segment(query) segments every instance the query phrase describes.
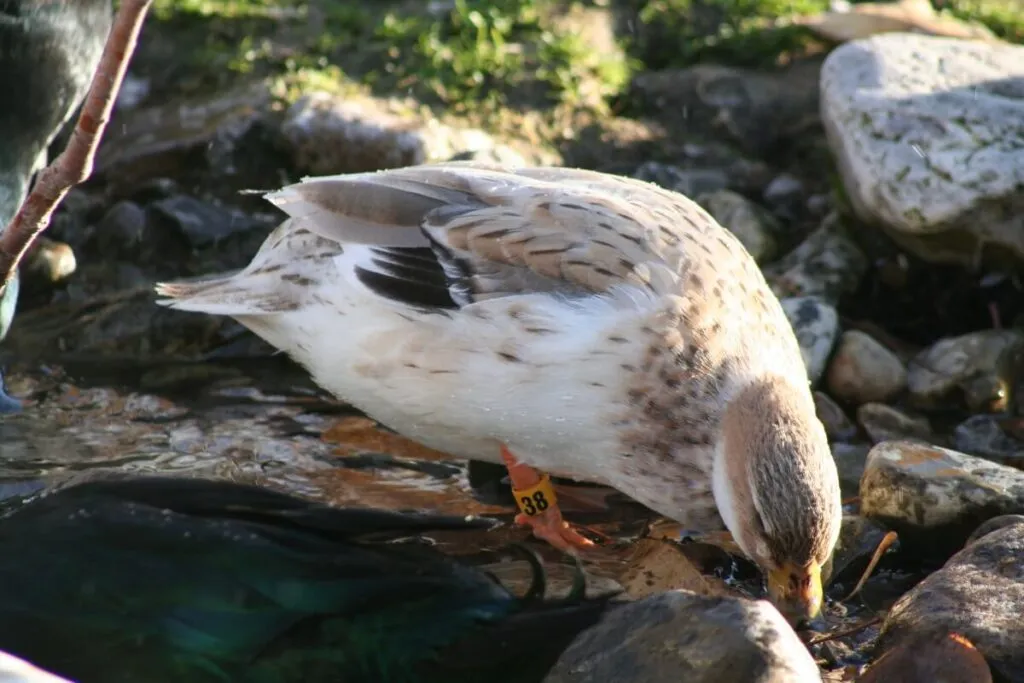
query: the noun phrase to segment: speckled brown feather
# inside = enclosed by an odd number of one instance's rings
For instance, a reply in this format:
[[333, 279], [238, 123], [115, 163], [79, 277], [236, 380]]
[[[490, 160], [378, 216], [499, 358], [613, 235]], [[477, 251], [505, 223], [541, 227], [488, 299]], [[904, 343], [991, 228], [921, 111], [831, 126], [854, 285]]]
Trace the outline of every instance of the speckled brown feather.
[[[601, 479], [644, 498], [652, 506], [697, 530], [722, 527], [711, 482], [713, 465], [726, 434], [731, 436], [735, 503], [744, 509], [742, 525], [758, 524], [761, 517], [773, 527], [772, 553], [795, 561], [821, 550], [838, 524], [838, 489], [822, 460], [831, 460], [824, 437], [814, 431], [816, 419], [800, 351], [786, 317], [752, 258], [734, 237], [691, 200], [646, 182], [588, 171], [558, 168], [505, 169], [479, 164], [450, 163], [307, 180], [267, 196], [291, 216], [270, 238], [242, 275], [203, 283], [159, 285], [178, 307], [234, 315], [278, 346], [309, 352], [313, 331], [295, 331], [273, 320], [254, 319], [274, 308], [286, 313], [318, 300], [332, 316], [341, 316], [340, 295], [349, 296], [337, 263], [349, 245], [365, 245], [381, 258], [415, 271], [410, 249], [436, 255], [456, 307], [483, 329], [504, 317], [517, 329], [479, 349], [469, 334], [423, 356], [433, 342], [432, 322], [417, 323], [424, 310], [402, 309], [402, 300], [379, 290], [357, 295], [361, 306], [387, 315], [384, 305], [398, 305], [401, 318], [412, 323], [399, 365], [403, 372], [424, 371], [434, 383], [482, 355], [492, 359], [491, 377], [542, 367], [531, 359], [531, 346], [552, 335], [551, 322], [520, 300], [500, 306], [502, 298], [549, 293], [552, 299], [608, 299], [608, 307], [635, 311], [628, 328], [609, 327], [605, 338], [566, 360], [578, 371], [576, 389], [584, 390], [590, 369], [614, 379], [588, 385], [605, 393], [598, 421], [614, 426], [614, 437], [601, 443]], [[361, 378], [384, 378], [395, 370], [372, 353], [351, 366]], [[442, 448], [460, 420], [446, 414], [433, 432]], [[432, 407], [415, 407], [416, 423], [391, 425], [398, 430], [419, 428]], [[760, 385], [768, 375], [780, 381], [780, 388]], [[237, 302], [247, 295], [251, 306], [239, 312]], [[307, 357], [303, 362], [315, 370], [320, 357]], [[466, 433], [467, 444], [486, 435]], [[593, 324], [604, 314], [596, 305]], [[551, 470], [564, 463], [552, 456]], [[312, 312], [302, 322], [313, 324]]]

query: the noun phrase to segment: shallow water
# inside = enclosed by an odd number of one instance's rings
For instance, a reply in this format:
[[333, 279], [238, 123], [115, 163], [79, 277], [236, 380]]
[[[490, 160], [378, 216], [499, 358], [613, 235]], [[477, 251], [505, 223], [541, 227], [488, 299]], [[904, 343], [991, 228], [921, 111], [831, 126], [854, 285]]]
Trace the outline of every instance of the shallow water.
[[[259, 484], [337, 504], [403, 509], [427, 509], [458, 514], [486, 514], [507, 522], [498, 529], [456, 539], [435, 533], [435, 540], [452, 553], [482, 555], [493, 573], [515, 591], [526, 591], [531, 577], [530, 565], [501, 552], [511, 544], [526, 542], [544, 557], [550, 595], [563, 595], [571, 589], [575, 567], [567, 558], [510, 523], [515, 509], [500, 479], [476, 488], [470, 486], [467, 465], [389, 432], [350, 407], [323, 395], [299, 369], [281, 356], [212, 363], [164, 362], [150, 364], [69, 358], [60, 366], [14, 367], [8, 377], [9, 391], [24, 401], [23, 413], [0, 417], [0, 499], [12, 504], [20, 497], [89, 477], [123, 473], [153, 473], [214, 477]], [[760, 595], [760, 577], [750, 564], [728, 553], [735, 549], [727, 535], [704, 537], [695, 542], [665, 544], [658, 539], [680, 539], [679, 526], [606, 489], [589, 489], [588, 501], [602, 491], [608, 493], [605, 510], [580, 508], [570, 493], [562, 494], [566, 517], [605, 537], [601, 548], [584, 558], [589, 594], [622, 589], [633, 598], [674, 587], [710, 594]], [[821, 663], [832, 669], [852, 660], [877, 631], [871, 628], [847, 639], [813, 648]], [[838, 632], [869, 617], [873, 610], [858, 602], [848, 608], [833, 606], [820, 630]], [[877, 610], [892, 597], [871, 598], [879, 583], [872, 580], [862, 595]]]

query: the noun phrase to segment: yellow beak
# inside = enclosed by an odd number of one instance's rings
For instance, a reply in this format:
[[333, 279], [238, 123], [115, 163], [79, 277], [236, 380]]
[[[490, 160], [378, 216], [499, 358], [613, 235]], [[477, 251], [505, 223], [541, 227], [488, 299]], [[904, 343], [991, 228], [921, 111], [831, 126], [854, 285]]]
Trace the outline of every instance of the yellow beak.
[[810, 565], [803, 567], [788, 562], [768, 574], [768, 592], [771, 601], [790, 622], [794, 623], [815, 618], [820, 612], [823, 600], [823, 594], [820, 565], [812, 561]]

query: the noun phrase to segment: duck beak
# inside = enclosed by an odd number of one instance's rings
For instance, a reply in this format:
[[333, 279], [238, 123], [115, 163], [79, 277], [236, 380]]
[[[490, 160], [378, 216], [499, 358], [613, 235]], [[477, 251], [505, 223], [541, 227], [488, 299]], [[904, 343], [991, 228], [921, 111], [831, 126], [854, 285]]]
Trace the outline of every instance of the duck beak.
[[813, 561], [807, 566], [800, 566], [787, 562], [768, 574], [768, 592], [771, 601], [790, 622], [795, 624], [815, 618], [820, 612], [823, 600], [823, 594], [820, 565]]

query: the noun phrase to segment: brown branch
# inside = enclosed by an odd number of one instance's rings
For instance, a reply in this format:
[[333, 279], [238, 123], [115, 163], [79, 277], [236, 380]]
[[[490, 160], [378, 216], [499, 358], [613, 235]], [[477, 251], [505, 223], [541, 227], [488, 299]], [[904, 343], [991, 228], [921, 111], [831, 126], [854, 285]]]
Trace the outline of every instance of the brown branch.
[[114, 21], [75, 128], [66, 148], [51, 164], [41, 171], [36, 184], [9, 225], [0, 236], [0, 295], [12, 277], [18, 264], [38, 236], [48, 227], [53, 211], [71, 188], [87, 179], [92, 173], [95, 153], [110, 116], [131, 56], [134, 51], [139, 33], [152, 0], [122, 0]]

